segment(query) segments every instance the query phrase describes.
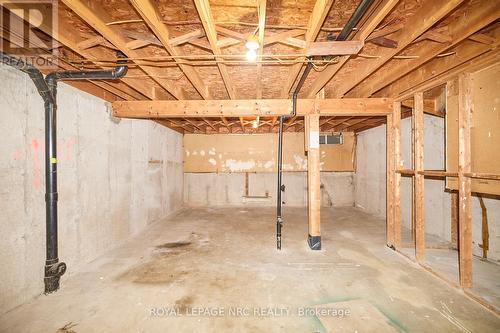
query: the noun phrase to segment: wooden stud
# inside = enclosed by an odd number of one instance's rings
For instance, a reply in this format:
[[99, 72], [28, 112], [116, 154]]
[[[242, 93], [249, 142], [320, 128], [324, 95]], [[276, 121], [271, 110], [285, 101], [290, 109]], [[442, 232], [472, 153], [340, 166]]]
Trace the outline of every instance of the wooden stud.
[[415, 176], [414, 174], [413, 204], [414, 208], [415, 240], [415, 254], [417, 262], [424, 262], [425, 240], [424, 197], [424, 175], [417, 173], [424, 170], [424, 131], [423, 127], [424, 115], [423, 110], [424, 108], [423, 93], [421, 92], [414, 95], [414, 105], [415, 105], [413, 113], [414, 133], [414, 140], [413, 144], [414, 150], [414, 158], [413, 156]]
[[459, 148], [458, 178], [459, 184], [459, 265], [460, 285], [464, 288], [472, 288], [472, 243], [471, 210], [471, 179], [463, 174], [471, 171], [471, 116], [473, 108], [472, 101], [472, 79], [470, 73], [464, 73], [459, 76]]
[[319, 114], [312, 114], [305, 117], [308, 117], [306, 131], [308, 138], [308, 150], [307, 157], [308, 165], [307, 169], [308, 179], [308, 214], [309, 236], [321, 236], [320, 223], [321, 190], [320, 189], [321, 182], [320, 181], [320, 162], [319, 139]]
[[394, 151], [394, 173], [393, 202], [394, 238], [394, 244], [393, 244], [396, 249], [401, 246], [401, 185], [401, 174], [396, 172], [401, 166], [401, 132], [400, 128], [401, 118], [401, 102], [395, 102], [393, 109], [393, 129]]
[[390, 247], [394, 247], [394, 237], [395, 239], [394, 230], [394, 178], [396, 174], [395, 171], [394, 144], [393, 114], [387, 115], [386, 126], [386, 244]]
[[453, 248], [458, 249], [458, 225], [459, 221], [458, 212], [458, 192], [454, 191], [450, 192], [451, 208], [451, 241]]

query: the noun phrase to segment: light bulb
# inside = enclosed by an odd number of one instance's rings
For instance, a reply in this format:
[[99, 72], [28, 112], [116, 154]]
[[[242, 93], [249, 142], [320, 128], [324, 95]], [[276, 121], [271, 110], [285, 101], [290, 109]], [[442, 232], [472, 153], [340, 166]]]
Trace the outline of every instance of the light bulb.
[[257, 36], [253, 35], [251, 36], [249, 36], [245, 44], [245, 47], [250, 50], [255, 50], [259, 48], [259, 42]]
[[251, 62], [255, 61], [257, 57], [256, 51], [252, 49], [251, 49], [247, 51], [246, 56], [247, 60]]

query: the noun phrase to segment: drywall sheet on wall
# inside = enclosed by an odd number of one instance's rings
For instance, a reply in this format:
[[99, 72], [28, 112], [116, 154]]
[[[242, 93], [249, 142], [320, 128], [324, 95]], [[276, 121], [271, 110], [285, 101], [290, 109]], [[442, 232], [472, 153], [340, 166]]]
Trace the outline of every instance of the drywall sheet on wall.
[[[472, 172], [479, 173], [485, 173], [500, 174], [500, 79], [500, 65], [497, 64], [472, 74], [473, 88], [473, 105], [471, 135], [471, 149], [472, 159], [471, 164]], [[458, 80], [448, 85], [447, 101], [447, 171], [458, 172]], [[472, 179], [472, 192], [500, 195], [500, 181], [477, 179]], [[458, 188], [458, 180], [454, 178], [447, 178], [447, 187], [454, 190]]]
[[[278, 134], [258, 134], [246, 135], [236, 134], [232, 135], [224, 134], [219, 135], [185, 134], [184, 139], [184, 172], [218, 172], [222, 173], [241, 172], [276, 172], [277, 164]], [[343, 133], [343, 144], [337, 145], [320, 145], [321, 171], [354, 171], [354, 133]], [[304, 133], [284, 133], [283, 156], [283, 165], [284, 171], [307, 171], [307, 158], [304, 151]]]

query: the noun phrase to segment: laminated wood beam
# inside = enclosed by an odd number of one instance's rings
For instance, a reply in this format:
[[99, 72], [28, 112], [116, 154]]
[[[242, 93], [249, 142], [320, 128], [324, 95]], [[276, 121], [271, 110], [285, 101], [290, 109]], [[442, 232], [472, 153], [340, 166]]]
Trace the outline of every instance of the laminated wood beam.
[[459, 124], [458, 165], [459, 200], [458, 204], [459, 210], [459, 267], [460, 285], [464, 288], [472, 288], [472, 238], [471, 205], [471, 178], [465, 176], [465, 173], [471, 173], [471, 127], [472, 99], [472, 79], [470, 73], [464, 73], [459, 76], [459, 111], [458, 120]]
[[[121, 101], [113, 103], [113, 115], [117, 117], [130, 118], [149, 118], [202, 117], [250, 117], [265, 116], [270, 117], [290, 114], [292, 110], [292, 101], [288, 99], [262, 99], [260, 100], [189, 100], [177, 101], [173, 100], [161, 101]], [[316, 110], [323, 116], [385, 116], [392, 113], [392, 100], [384, 98], [377, 99], [302, 99], [298, 100], [297, 114], [302, 116], [311, 113]]]

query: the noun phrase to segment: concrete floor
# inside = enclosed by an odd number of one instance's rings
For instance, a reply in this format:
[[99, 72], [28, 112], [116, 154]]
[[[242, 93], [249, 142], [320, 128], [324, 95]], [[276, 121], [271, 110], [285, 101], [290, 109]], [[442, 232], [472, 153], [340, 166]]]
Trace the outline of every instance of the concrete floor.
[[275, 248], [274, 208], [207, 208], [202, 209], [187, 209], [169, 219], [153, 225], [148, 230], [88, 265], [86, 269], [64, 277], [61, 290], [54, 294], [40, 297], [1, 316], [0, 332], [173, 332], [196, 331], [221, 332], [225, 331], [278, 332], [499, 332], [500, 318], [385, 246], [385, 222], [353, 208], [322, 209], [323, 251], [311, 252], [306, 245], [307, 224], [306, 209], [286, 208], [283, 249], [280, 253]]

